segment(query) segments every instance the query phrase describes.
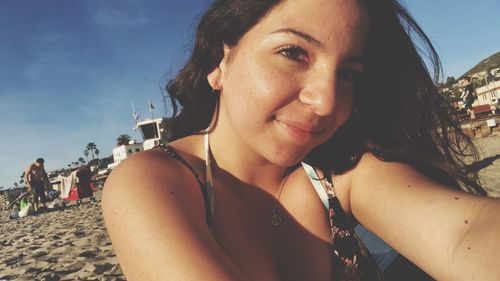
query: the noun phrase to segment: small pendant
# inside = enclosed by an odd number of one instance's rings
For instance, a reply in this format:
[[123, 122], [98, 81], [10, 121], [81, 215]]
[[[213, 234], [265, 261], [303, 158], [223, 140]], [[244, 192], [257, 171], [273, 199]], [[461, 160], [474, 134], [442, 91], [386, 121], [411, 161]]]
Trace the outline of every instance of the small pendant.
[[271, 220], [272, 224], [276, 226], [280, 224], [282, 220], [282, 219], [279, 215], [278, 216], [275, 212], [272, 216]]

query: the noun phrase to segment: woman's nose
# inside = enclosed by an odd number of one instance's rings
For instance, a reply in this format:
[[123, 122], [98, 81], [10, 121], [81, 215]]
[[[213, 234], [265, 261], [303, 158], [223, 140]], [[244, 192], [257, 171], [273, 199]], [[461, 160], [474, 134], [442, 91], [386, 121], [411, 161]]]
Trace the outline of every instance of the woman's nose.
[[336, 105], [337, 87], [337, 79], [334, 71], [323, 70], [317, 72], [310, 77], [299, 94], [299, 99], [301, 103], [309, 107], [319, 116], [328, 116], [333, 114]]

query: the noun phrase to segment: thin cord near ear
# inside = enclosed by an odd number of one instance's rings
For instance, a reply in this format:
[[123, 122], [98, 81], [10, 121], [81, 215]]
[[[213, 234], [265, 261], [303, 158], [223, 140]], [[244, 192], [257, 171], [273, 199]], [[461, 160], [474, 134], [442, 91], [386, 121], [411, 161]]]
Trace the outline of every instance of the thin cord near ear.
[[219, 107], [220, 101], [220, 91], [215, 89], [215, 88], [216, 87], [212, 88], [212, 94], [218, 94], [216, 98], [217, 98], [215, 105], [214, 113], [211, 121], [208, 128], [206, 128], [207, 133], [211, 133], [216, 124], [217, 124], [219, 116], [219, 112], [220, 106]]

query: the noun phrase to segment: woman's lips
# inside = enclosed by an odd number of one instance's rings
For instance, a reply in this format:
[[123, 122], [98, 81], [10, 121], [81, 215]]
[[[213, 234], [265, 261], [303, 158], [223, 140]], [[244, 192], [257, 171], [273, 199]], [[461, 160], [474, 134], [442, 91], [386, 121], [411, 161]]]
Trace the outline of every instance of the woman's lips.
[[280, 128], [284, 129], [295, 141], [302, 142], [309, 142], [316, 138], [320, 133], [324, 131], [318, 127], [309, 125], [310, 124], [300, 123], [295, 121], [279, 119], [274, 119]]

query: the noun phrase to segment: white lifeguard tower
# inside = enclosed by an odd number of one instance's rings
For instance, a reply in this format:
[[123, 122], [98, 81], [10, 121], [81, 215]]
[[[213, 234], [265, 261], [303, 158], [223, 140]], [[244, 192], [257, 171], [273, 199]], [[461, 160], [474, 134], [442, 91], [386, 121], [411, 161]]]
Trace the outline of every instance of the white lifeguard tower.
[[166, 143], [169, 136], [168, 124], [169, 118], [156, 118], [154, 119], [145, 120], [137, 122], [137, 127], [140, 131], [142, 135], [143, 141], [144, 139], [143, 146], [143, 150], [147, 150], [152, 148], [162, 143]]

